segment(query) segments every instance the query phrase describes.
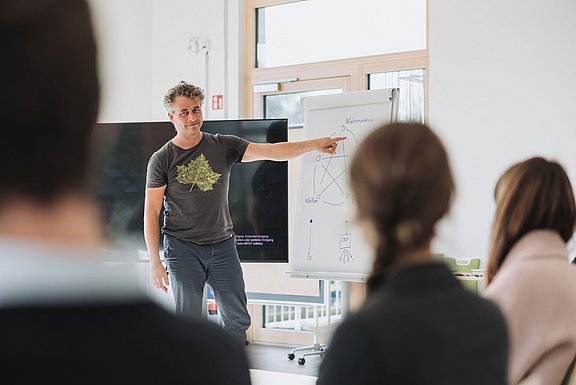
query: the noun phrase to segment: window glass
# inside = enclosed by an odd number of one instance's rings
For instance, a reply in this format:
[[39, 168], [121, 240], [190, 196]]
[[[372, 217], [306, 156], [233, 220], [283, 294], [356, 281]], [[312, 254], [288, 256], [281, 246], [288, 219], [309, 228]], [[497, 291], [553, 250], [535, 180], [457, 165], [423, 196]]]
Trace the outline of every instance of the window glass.
[[373, 55], [426, 49], [426, 0], [356, 0], [352, 3], [340, 0], [308, 0], [256, 9], [256, 66], [262, 68]]
[[398, 121], [403, 122], [417, 122], [424, 123], [425, 103], [425, 69], [413, 69], [411, 70], [395, 71], [371, 74], [369, 76], [369, 89], [396, 88], [400, 88], [398, 111]]
[[[325, 300], [328, 305], [305, 306], [293, 305], [277, 305], [273, 304], [267, 305], [263, 305], [263, 327], [269, 329], [276, 329], [300, 331], [312, 331], [319, 326], [327, 325], [341, 321], [342, 315], [342, 290], [340, 281], [327, 281], [329, 290], [327, 298]], [[322, 343], [326, 341], [318, 341]]]
[[342, 92], [342, 89], [327, 89], [325, 90], [306, 91], [302, 92], [286, 93], [271, 95], [264, 96], [264, 116], [267, 118], [288, 118], [288, 124], [289, 128], [302, 128], [304, 123], [304, 110], [302, 104], [302, 98], [310, 96], [333, 94]]

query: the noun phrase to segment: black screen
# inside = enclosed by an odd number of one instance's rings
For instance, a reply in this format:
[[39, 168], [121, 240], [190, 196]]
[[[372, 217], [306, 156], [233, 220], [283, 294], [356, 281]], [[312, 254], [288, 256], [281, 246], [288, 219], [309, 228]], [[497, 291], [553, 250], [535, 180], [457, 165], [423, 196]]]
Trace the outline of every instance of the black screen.
[[[94, 157], [97, 176], [94, 189], [101, 206], [108, 237], [113, 242], [144, 250], [143, 222], [146, 169], [149, 157], [176, 134], [171, 122], [132, 122], [128, 123], [98, 123], [94, 133], [96, 153]], [[288, 262], [288, 177], [287, 162], [260, 161], [233, 165], [230, 177], [229, 204], [240, 259], [244, 262]], [[201, 131], [240, 136], [251, 142], [262, 143], [287, 141], [287, 119], [266, 119], [262, 120], [235, 120], [205, 121]]]

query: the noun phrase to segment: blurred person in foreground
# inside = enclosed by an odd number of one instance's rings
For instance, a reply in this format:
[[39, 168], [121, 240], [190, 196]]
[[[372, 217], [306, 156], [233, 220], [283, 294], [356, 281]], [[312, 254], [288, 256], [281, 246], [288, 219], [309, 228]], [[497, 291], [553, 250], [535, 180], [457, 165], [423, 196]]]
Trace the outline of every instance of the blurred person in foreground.
[[504, 385], [506, 376], [507, 338], [504, 319], [496, 305], [466, 290], [441, 261], [435, 260], [430, 247], [437, 222], [448, 213], [454, 192], [454, 184], [445, 149], [436, 135], [426, 126], [419, 124], [392, 124], [374, 130], [357, 148], [352, 162], [350, 178], [357, 207], [357, 222], [365, 238], [375, 251], [375, 259], [368, 283], [369, 295], [363, 307], [344, 321], [335, 333], [319, 372], [318, 385], [359, 384], [368, 385], [372, 384], [487, 385]]
[[487, 286], [483, 294], [497, 303], [505, 315], [510, 335], [509, 384], [517, 384], [530, 375], [545, 384], [559, 385], [571, 362], [576, 357], [576, 268], [570, 264], [567, 243], [573, 236], [576, 224], [576, 206], [572, 187], [569, 179], [561, 165], [556, 162], [537, 157], [513, 165], [500, 178], [495, 188], [496, 207], [492, 229], [487, 272]]
[[4, 53], [0, 66], [0, 125], [2, 136], [0, 147], [0, 162], [3, 166], [3, 177], [0, 183], [0, 270], [3, 276], [0, 282], [0, 383], [8, 384], [250, 384], [249, 373], [243, 349], [218, 327], [207, 322], [182, 320], [148, 301], [126, 265], [104, 265], [100, 249], [105, 245], [99, 211], [91, 199], [88, 168], [91, 132], [97, 118], [99, 90], [96, 68], [96, 50], [88, 7], [84, 0], [2, 0], [0, 4], [0, 44]]

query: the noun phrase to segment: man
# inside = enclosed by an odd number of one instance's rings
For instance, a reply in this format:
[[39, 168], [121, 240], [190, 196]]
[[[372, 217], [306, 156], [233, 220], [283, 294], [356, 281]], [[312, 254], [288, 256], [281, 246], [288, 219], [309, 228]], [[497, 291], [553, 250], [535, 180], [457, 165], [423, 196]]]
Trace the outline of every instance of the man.
[[[209, 284], [214, 291], [215, 299], [221, 311], [224, 328], [234, 335], [243, 343], [250, 323], [242, 271], [234, 241], [232, 225], [228, 205], [228, 187], [231, 164], [263, 160], [286, 161], [312, 150], [335, 155], [337, 143], [345, 137], [323, 138], [299, 142], [269, 143], [251, 143], [236, 136], [208, 134], [201, 131], [203, 120], [201, 105], [204, 99], [203, 89], [182, 81], [165, 94], [164, 105], [176, 130], [176, 136], [151, 156], [148, 166], [144, 222], [145, 237], [151, 263], [151, 278], [154, 285], [166, 293], [171, 282], [178, 314], [189, 317], [201, 317], [202, 294], [205, 283]], [[159, 253], [159, 241], [160, 237], [159, 216], [164, 203], [165, 220], [162, 230], [164, 237], [164, 256], [170, 276], [162, 265]]]
[[103, 265], [100, 250], [104, 243], [100, 213], [90, 197], [88, 168], [90, 135], [97, 117], [99, 90], [96, 69], [96, 53], [88, 8], [84, 0], [3, 0], [0, 4], [0, 43], [4, 56], [0, 63], [0, 126], [3, 137], [0, 143], [0, 162], [3, 166], [3, 178], [0, 184], [0, 270], [3, 274], [0, 284], [0, 384], [251, 384], [243, 349], [220, 328], [207, 322], [183, 320], [147, 300], [126, 265]]

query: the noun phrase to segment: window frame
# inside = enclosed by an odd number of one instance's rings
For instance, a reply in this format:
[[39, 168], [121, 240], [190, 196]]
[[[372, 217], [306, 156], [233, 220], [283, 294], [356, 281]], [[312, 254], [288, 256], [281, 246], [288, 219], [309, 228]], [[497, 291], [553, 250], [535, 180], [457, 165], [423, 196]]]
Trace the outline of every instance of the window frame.
[[[350, 77], [350, 91], [368, 90], [368, 75], [375, 73], [422, 68], [427, 72], [429, 67], [428, 38], [429, 0], [426, 1], [426, 49], [413, 51], [325, 61], [285, 66], [262, 68], [256, 68], [256, 9], [258, 8], [296, 2], [302, 0], [246, 0], [245, 9], [246, 22], [245, 27], [246, 31], [245, 38], [245, 116], [249, 118], [259, 117], [253, 112], [255, 95], [252, 88], [256, 85], [283, 79], [295, 79], [299, 81], [314, 80], [325, 78]], [[429, 76], [425, 78], [425, 96], [428, 101], [429, 87]], [[428, 114], [428, 102], [425, 111], [426, 117]]]

